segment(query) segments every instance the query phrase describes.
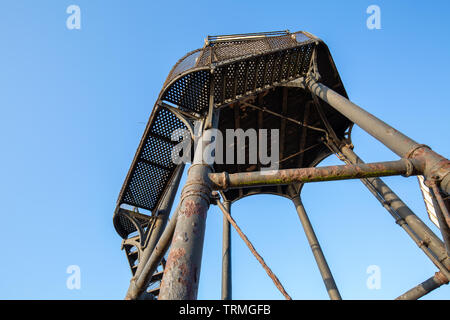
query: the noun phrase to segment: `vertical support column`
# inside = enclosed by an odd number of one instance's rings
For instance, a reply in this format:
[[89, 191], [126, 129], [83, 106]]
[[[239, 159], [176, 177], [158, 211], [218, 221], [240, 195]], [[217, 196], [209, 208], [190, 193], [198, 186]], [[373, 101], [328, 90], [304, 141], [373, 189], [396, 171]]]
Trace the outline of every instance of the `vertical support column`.
[[[225, 215], [223, 217], [223, 236], [222, 259], [222, 290], [221, 294], [222, 300], [232, 300], [232, 284], [231, 275], [232, 271], [231, 264], [231, 233], [230, 224]], [[231, 201], [225, 201], [224, 204], [225, 209], [229, 212], [231, 212]]]
[[335, 282], [329, 267], [323, 253], [310, 221], [307, 215], [304, 207], [302, 203], [299, 195], [292, 198], [292, 200], [295, 206], [306, 236], [312, 250], [315, 259], [324, 282], [326, 288], [331, 300], [340, 300], [342, 299], [338, 290]]
[[211, 166], [205, 161], [203, 152], [206, 146], [215, 140], [215, 130], [203, 130], [210, 125], [213, 129], [217, 128], [218, 122], [218, 112], [213, 109], [211, 97], [210, 106], [210, 111], [208, 119], [204, 121], [202, 130], [199, 136], [194, 138], [195, 151], [193, 164], [189, 167], [187, 180], [182, 192], [179, 207], [179, 212], [172, 242], [161, 284], [159, 299], [164, 300], [193, 300], [197, 299], [205, 229], [207, 213], [210, 203], [210, 198], [212, 189], [209, 183], [208, 174], [212, 172]]

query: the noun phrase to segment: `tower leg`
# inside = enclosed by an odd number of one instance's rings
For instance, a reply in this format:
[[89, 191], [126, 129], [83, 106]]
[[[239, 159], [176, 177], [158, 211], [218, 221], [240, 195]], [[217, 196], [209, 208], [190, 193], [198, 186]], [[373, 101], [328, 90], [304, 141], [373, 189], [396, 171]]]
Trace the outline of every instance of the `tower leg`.
[[396, 300], [416, 300], [422, 297], [443, 285], [448, 283], [448, 279], [438, 271], [434, 276], [428, 279], [417, 286], [411, 289], [397, 298]]
[[[222, 300], [232, 300], [232, 288], [231, 271], [232, 273], [231, 264], [231, 235], [230, 224], [226, 217], [227, 216], [223, 216], [223, 236], [222, 259]], [[224, 204], [225, 209], [229, 212], [231, 212], [231, 201], [225, 201]]]
[[[368, 189], [372, 191], [370, 186], [372, 186], [375, 192], [377, 192], [388, 205], [388, 207], [392, 208], [400, 218], [404, 220], [415, 234], [421, 239], [443, 265], [449, 270], [450, 264], [450, 260], [447, 254], [444, 244], [422, 220], [417, 217], [414, 213], [380, 178], [368, 178], [364, 180], [369, 183]], [[340, 151], [351, 164], [364, 163], [348, 146], [343, 146]]]
[[296, 195], [292, 200], [295, 206], [306, 236], [312, 250], [315, 259], [324, 282], [326, 288], [331, 300], [341, 300], [341, 297], [331, 272], [321, 248], [310, 221], [307, 215], [304, 207], [300, 199], [300, 195]]
[[164, 300], [195, 300], [197, 296], [206, 221], [207, 211], [209, 207], [209, 199], [211, 191], [207, 186], [205, 177], [211, 170], [208, 165], [194, 164], [189, 168], [187, 181], [182, 193], [179, 212], [173, 238], [161, 284], [159, 299]]
[[208, 174], [213, 171], [209, 164], [205, 163], [204, 154], [205, 147], [215, 141], [214, 130], [204, 130], [208, 125], [212, 128], [216, 128], [218, 123], [218, 112], [213, 110], [211, 102], [211, 118], [206, 120], [203, 124], [203, 128], [199, 137], [195, 137], [195, 149], [194, 160], [188, 171], [188, 175], [186, 183], [182, 191], [177, 222], [174, 233], [161, 284], [159, 298], [157, 299], [166, 300], [193, 300], [197, 299], [205, 229], [207, 213], [210, 203], [211, 191], [212, 191]]
[[433, 151], [427, 146], [419, 144], [413, 140], [361, 108], [336, 92], [312, 78], [308, 77], [305, 83], [310, 92], [323, 100], [339, 112], [382, 143], [402, 158], [413, 159], [419, 160], [420, 165], [416, 168], [428, 179], [436, 180], [442, 190], [448, 194], [450, 193], [450, 161]]

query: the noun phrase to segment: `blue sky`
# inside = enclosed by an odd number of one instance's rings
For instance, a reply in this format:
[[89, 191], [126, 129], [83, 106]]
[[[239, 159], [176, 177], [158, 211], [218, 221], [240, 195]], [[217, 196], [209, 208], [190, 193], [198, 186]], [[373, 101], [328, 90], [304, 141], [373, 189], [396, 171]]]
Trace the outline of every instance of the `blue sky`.
[[[417, 141], [424, 143], [445, 156], [449, 155], [448, 128], [449, 111], [448, 84], [450, 45], [448, 41], [449, 1], [417, 2], [403, 0], [393, 1], [230, 1], [224, 2], [198, 1], [40, 0], [3, 0], [0, 4], [0, 147], [0, 186], [1, 214], [0, 299], [122, 299], [128, 286], [130, 270], [111, 221], [116, 199], [160, 89], [172, 65], [188, 51], [202, 46], [206, 35], [282, 30], [306, 30], [321, 38], [328, 44], [347, 91], [352, 100]], [[392, 299], [433, 275], [436, 269], [359, 181], [306, 184], [302, 193], [305, 206], [344, 299]], [[270, 196], [253, 196], [234, 204], [232, 210], [236, 220], [294, 299], [324, 299], [328, 298], [293, 205], [287, 199]], [[235, 299], [283, 299], [237, 234], [233, 231], [233, 295]], [[221, 214], [217, 208], [211, 208], [208, 217], [199, 294], [200, 299], [220, 299]], [[434, 231], [439, 232], [427, 218], [416, 178], [393, 177], [384, 179]], [[356, 126], [353, 131], [354, 150], [366, 161], [395, 160], [396, 156]], [[71, 3], [81, 7], [81, 30], [68, 30], [66, 9]], [[368, 30], [366, 9], [371, 3], [381, 7], [381, 30]], [[66, 286], [68, 265], [79, 265], [81, 270], [81, 290], [69, 290]], [[369, 290], [366, 284], [370, 264], [381, 268], [381, 290]], [[426, 299], [449, 299], [450, 287], [445, 286], [428, 295]], [[329, 157], [321, 165], [340, 163], [335, 157]]]

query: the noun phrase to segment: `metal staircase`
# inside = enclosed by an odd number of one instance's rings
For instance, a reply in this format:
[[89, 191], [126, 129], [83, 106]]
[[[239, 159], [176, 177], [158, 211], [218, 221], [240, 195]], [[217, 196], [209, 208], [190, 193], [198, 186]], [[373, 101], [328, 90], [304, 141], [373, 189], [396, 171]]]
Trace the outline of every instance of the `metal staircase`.
[[[125, 251], [126, 257], [128, 261], [132, 275], [135, 276], [143, 251], [147, 245], [153, 229], [152, 226], [155, 220], [155, 216], [150, 216], [139, 213], [136, 208], [134, 211], [124, 209], [120, 209], [115, 217], [114, 221], [119, 226], [118, 229], [119, 234], [123, 237], [121, 249]], [[146, 292], [147, 294], [142, 297], [144, 299], [154, 300], [158, 297], [166, 260], [162, 259], [157, 269], [150, 279]]]

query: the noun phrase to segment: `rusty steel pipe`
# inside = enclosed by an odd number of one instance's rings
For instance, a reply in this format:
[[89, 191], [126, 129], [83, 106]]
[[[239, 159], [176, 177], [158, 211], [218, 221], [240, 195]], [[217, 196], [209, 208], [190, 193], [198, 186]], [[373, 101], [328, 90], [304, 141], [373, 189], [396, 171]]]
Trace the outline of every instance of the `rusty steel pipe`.
[[[401, 200], [397, 194], [384, 183], [382, 179], [378, 178], [367, 178], [369, 179], [364, 179], [368, 185], [366, 185], [372, 193], [372, 187], [377, 194], [381, 197], [383, 205], [388, 207], [393, 209], [398, 216], [406, 222], [409, 227], [421, 240], [426, 246], [448, 270], [450, 267], [450, 260], [448, 257], [444, 244], [426, 224]], [[345, 158], [352, 164], [363, 163], [365, 162], [348, 146], [342, 146], [340, 150]]]
[[448, 284], [449, 280], [440, 272], [436, 272], [434, 276], [430, 278], [398, 297], [396, 300], [416, 300], [424, 296], [434, 290], [445, 284]]
[[311, 223], [300, 198], [300, 195], [295, 195], [292, 199], [295, 206], [306, 236], [310, 246], [318, 267], [328, 294], [331, 300], [342, 300], [342, 299], [330, 269], [322, 250], [313, 228]]
[[[222, 300], [232, 300], [232, 286], [231, 275], [232, 271], [231, 266], [231, 231], [230, 224], [228, 220], [224, 214], [223, 218], [223, 222], [222, 257], [222, 281], [221, 296]], [[231, 213], [231, 201], [224, 201], [223, 205], [227, 211]]]
[[210, 204], [209, 199], [211, 191], [204, 182], [211, 169], [207, 166], [199, 164], [190, 167], [188, 173], [186, 184], [182, 192], [179, 212], [172, 242], [162, 280], [158, 299], [165, 300], [195, 300], [197, 295], [205, 229], [207, 212]]
[[305, 81], [305, 86], [315, 95], [320, 98], [382, 143], [391, 150], [402, 158], [406, 158], [420, 160], [417, 164], [422, 164], [425, 166], [415, 168], [421, 171], [426, 178], [431, 178], [440, 181], [440, 186], [442, 190], [448, 194], [450, 193], [450, 161], [433, 151], [429, 147], [420, 144], [390, 126], [331, 89], [312, 78], [308, 77]]
[[299, 182], [304, 183], [309, 182], [328, 181], [387, 176], [400, 175], [411, 176], [419, 173], [415, 168], [420, 165], [413, 160], [408, 160], [402, 159], [397, 161], [381, 162], [365, 164], [345, 165], [318, 167], [267, 171], [229, 174], [225, 173], [211, 173], [208, 175], [213, 184], [213, 188], [217, 190], [223, 190], [253, 186], [276, 185], [285, 185]]
[[[210, 204], [210, 200], [212, 189], [207, 175], [212, 172], [212, 168], [204, 160], [203, 149], [215, 140], [215, 130], [202, 130], [199, 136], [195, 137], [195, 147], [194, 160], [188, 171], [188, 176], [184, 187], [181, 194], [181, 198], [179, 206], [179, 212], [172, 242], [160, 288], [159, 300], [193, 300], [197, 299], [205, 231], [207, 214]], [[210, 96], [210, 113], [208, 118], [203, 123], [205, 127], [217, 128], [219, 116], [218, 111], [213, 109], [213, 95]]]

